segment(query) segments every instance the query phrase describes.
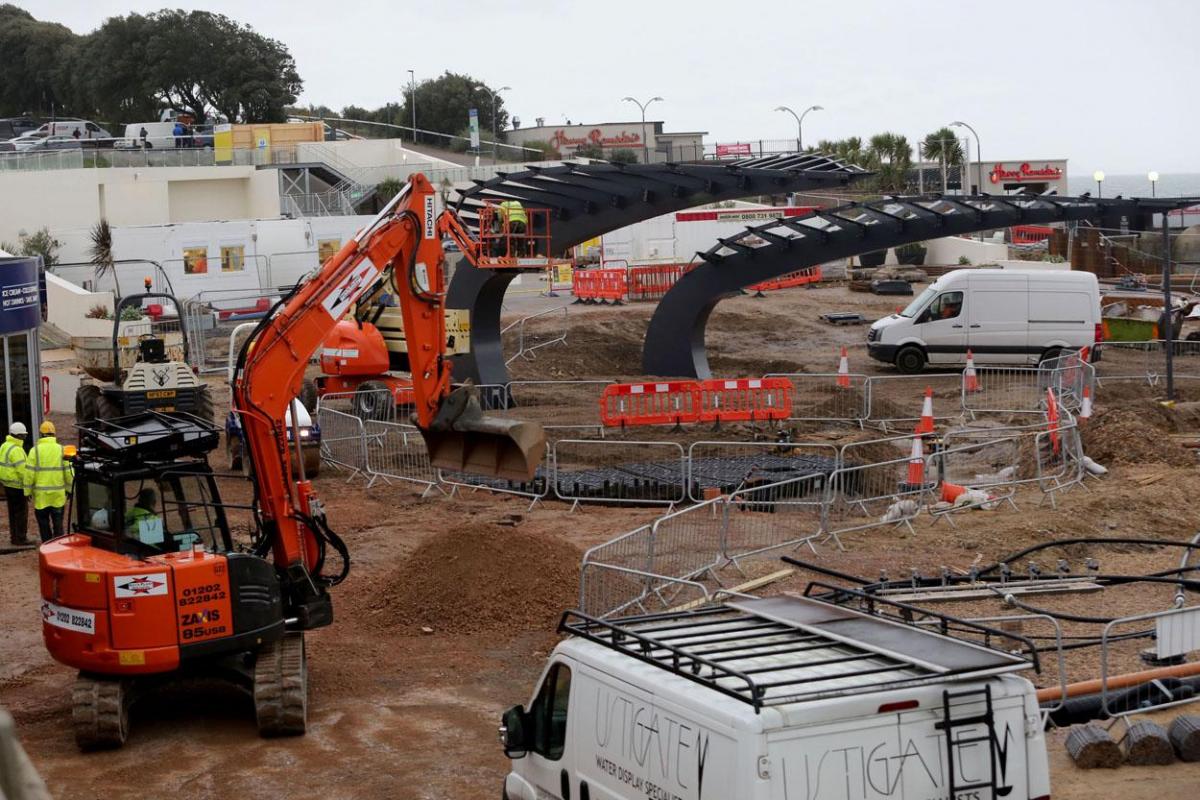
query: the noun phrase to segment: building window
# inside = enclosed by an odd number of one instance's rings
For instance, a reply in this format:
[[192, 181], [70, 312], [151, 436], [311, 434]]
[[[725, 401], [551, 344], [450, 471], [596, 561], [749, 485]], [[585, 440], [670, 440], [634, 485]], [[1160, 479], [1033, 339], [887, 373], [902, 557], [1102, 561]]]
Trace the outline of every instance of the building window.
[[207, 257], [207, 246], [202, 246], [198, 247], [185, 247], [183, 251], [184, 273], [187, 275], [192, 275], [207, 274], [208, 270]]
[[244, 270], [245, 260], [245, 245], [224, 245], [220, 247], [221, 259], [221, 272], [239, 272]]
[[323, 264], [341, 249], [342, 243], [340, 239], [324, 239], [318, 240], [318, 259], [320, 264]]

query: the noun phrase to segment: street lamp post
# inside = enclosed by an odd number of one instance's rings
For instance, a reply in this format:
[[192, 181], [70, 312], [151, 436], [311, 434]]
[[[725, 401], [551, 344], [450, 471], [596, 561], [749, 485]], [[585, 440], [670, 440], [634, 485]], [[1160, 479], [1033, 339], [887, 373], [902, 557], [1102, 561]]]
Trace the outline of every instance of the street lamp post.
[[665, 101], [661, 96], [656, 96], [643, 103], [632, 97], [628, 96], [621, 99], [624, 101], [634, 102], [639, 108], [641, 112], [641, 123], [643, 147], [643, 163], [649, 163], [648, 146], [645, 123], [646, 108], [655, 101], [661, 102]]
[[818, 105], [814, 105], [807, 108], [798, 115], [794, 110], [786, 106], [780, 106], [775, 109], [777, 111], [790, 113], [796, 119], [797, 125], [797, 149], [799, 153], [803, 150], [802, 139], [802, 126], [804, 118], [812, 111], [817, 111], [824, 110], [822, 106]]
[[1156, 185], [1159, 179], [1159, 174], [1155, 171], [1150, 171], [1147, 176], [1152, 188], [1152, 198], [1156, 196]]
[[977, 149], [977, 182], [975, 186], [975, 190], [978, 194], [982, 192], [982, 167], [981, 144], [980, 137], [973, 127], [966, 123], [961, 121], [955, 121], [951, 123], [951, 127], [963, 127], [969, 130], [975, 138]]
[[1100, 170], [1096, 170], [1093, 174], [1094, 179], [1097, 184], [1097, 198], [1102, 199], [1102, 184], [1105, 178], [1105, 173]]
[[410, 104], [412, 119], [412, 133], [414, 145], [416, 142], [416, 109], [415, 86], [415, 75], [414, 70], [410, 69], [406, 71], [410, 74]]
[[500, 92], [512, 90], [510, 86], [503, 86], [493, 92], [485, 85], [481, 84], [477, 87], [482, 89], [490, 94], [492, 105], [492, 114], [491, 119], [492, 125], [493, 147], [493, 164], [496, 164], [498, 159], [498, 145], [496, 119], [497, 113], [497, 100]]

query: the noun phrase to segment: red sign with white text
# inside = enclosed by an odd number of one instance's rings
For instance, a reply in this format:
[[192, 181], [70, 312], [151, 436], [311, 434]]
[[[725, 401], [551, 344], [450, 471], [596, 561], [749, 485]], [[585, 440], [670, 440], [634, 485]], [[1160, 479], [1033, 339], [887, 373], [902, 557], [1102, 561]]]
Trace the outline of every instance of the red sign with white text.
[[614, 136], [603, 136], [601, 129], [597, 128], [592, 130], [585, 135], [576, 137], [569, 136], [564, 129], [560, 129], [555, 132], [550, 141], [555, 149], [593, 145], [604, 147], [629, 146], [640, 146], [641, 140], [639, 133], [629, 133], [624, 131]]
[[1063, 172], [1061, 168], [1053, 167], [1046, 165], [1040, 168], [1034, 168], [1028, 163], [1023, 163], [1016, 169], [1006, 169], [1004, 164], [995, 164], [989, 175], [990, 182], [995, 184], [1011, 182], [1058, 180], [1062, 178]]
[[752, 152], [750, 143], [739, 143], [735, 144], [716, 144], [716, 153], [717, 157], [721, 157], [733, 155], [742, 156], [751, 156]]
[[816, 210], [816, 207], [792, 206], [784, 207], [729, 209], [713, 209], [709, 210], [676, 212], [675, 216], [676, 222], [721, 221], [753, 221], [777, 219], [784, 217], [804, 216]]

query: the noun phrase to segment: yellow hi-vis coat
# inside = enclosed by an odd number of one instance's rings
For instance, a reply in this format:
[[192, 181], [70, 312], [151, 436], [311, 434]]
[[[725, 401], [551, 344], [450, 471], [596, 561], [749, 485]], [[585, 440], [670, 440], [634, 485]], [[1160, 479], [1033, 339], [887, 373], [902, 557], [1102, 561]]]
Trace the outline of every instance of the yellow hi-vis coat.
[[527, 226], [528, 222], [526, 213], [521, 203], [513, 200], [507, 200], [500, 203], [500, 209], [502, 220], [510, 225], [514, 222], [520, 222]]
[[35, 446], [30, 450], [25, 463], [24, 478], [25, 493], [32, 497], [34, 509], [65, 506], [67, 494], [73, 484], [73, 469], [70, 463], [64, 459], [62, 447], [52, 435], [39, 438]]
[[0, 448], [0, 483], [5, 487], [15, 489], [22, 489], [24, 485], [24, 478], [26, 455], [22, 439], [9, 434]]

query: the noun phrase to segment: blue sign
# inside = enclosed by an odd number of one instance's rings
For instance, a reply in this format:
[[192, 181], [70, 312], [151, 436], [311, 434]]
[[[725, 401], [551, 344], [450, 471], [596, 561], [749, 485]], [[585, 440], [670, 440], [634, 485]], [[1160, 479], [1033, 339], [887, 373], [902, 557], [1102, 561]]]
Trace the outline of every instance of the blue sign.
[[42, 318], [41, 309], [42, 302], [40, 282], [40, 257], [0, 257], [0, 335], [37, 329]]

